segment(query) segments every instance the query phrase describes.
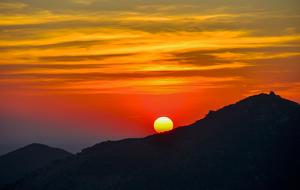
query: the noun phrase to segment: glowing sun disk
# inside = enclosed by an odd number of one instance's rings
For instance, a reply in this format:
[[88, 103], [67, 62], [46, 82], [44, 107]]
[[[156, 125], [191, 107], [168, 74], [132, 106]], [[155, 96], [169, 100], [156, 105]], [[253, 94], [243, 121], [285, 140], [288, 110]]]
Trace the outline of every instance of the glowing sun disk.
[[154, 129], [159, 133], [160, 133], [174, 129], [173, 128], [173, 122], [167, 117], [159, 117], [159, 118], [155, 120], [154, 125]]

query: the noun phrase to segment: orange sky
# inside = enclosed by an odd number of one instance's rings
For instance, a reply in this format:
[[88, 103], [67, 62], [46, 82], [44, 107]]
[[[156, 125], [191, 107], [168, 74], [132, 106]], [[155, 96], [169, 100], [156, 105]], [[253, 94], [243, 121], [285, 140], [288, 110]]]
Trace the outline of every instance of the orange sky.
[[0, 0], [0, 113], [1, 117], [0, 136], [8, 138], [23, 136], [111, 136], [134, 137], [154, 134], [153, 123], [157, 117], [166, 116], [173, 120], [175, 127], [189, 124], [205, 116], [208, 111], [217, 109], [251, 95], [272, 90], [283, 97], [300, 103], [300, 29], [300, 3], [296, 0], [281, 0], [274, 2], [259, 0], [244, 2], [233, 0], [205, 0], [200, 2], [195, 0], [176, 1], [162, 0], [128, 1], [118, 0], [55, 0], [51, 1], [35, 0]]

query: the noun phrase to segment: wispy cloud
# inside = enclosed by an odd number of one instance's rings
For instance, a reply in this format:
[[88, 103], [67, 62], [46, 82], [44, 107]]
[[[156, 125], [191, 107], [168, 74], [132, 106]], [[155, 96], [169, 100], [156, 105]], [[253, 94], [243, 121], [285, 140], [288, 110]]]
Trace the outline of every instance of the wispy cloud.
[[[102, 0], [73, 0], [69, 1], [59, 0], [43, 2], [37, 0], [29, 1], [4, 1], [0, 3], [1, 16], [0, 23], [0, 65], [3, 82], [7, 84], [18, 84], [32, 88], [41, 89], [60, 89], [82, 91], [126, 93], [175, 93], [213, 87], [229, 87], [233, 81], [244, 81], [250, 76], [245, 69], [254, 73], [258, 61], [299, 58], [300, 29], [297, 24], [300, 18], [294, 11], [290, 13], [276, 9], [277, 5], [268, 9], [261, 7], [247, 7], [244, 3], [239, 3], [233, 8], [222, 3], [217, 6], [212, 2], [204, 6], [199, 2], [190, 0], [183, 2], [142, 1], [144, 2], [114, 0], [110, 1]], [[280, 69], [268, 68], [276, 73]], [[238, 74], [232, 71], [244, 71]], [[286, 72], [292, 68], [285, 68]]]

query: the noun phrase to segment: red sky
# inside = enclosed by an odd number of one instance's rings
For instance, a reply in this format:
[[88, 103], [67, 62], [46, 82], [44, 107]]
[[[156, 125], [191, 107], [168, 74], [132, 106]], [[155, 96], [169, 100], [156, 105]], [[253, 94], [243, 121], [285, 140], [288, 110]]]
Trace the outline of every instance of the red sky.
[[300, 29], [299, 0], [281, 0], [274, 2], [254, 0], [248, 3], [234, 0], [186, 1], [150, 0], [143, 1], [101, 0], [58, 0], [49, 1], [33, 0], [0, 0], [0, 137], [10, 142], [22, 137], [32, 138], [37, 137], [98, 137], [114, 138], [125, 137], [139, 137], [154, 134], [153, 123], [157, 117], [166, 116], [173, 120], [175, 127], [189, 124], [204, 117], [209, 110], [215, 110], [251, 95], [263, 92], [267, 93], [271, 90], [285, 98], [300, 102]]

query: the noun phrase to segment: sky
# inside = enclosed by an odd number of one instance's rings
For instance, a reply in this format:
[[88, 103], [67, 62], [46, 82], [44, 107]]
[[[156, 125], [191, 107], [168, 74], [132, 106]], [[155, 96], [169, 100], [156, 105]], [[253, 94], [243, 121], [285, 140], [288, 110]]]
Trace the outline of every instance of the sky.
[[155, 119], [163, 115], [172, 119], [175, 127], [188, 125], [204, 117], [208, 112], [236, 102], [251, 95], [273, 91], [283, 97], [300, 103], [300, 0], [254, 0], [250, 1], [230, 0], [63, 0], [0, 0], [0, 144], [35, 141], [64, 143], [95, 142], [103, 140], [147, 136], [155, 133], [153, 126]]

